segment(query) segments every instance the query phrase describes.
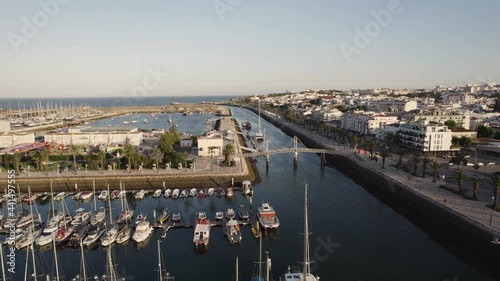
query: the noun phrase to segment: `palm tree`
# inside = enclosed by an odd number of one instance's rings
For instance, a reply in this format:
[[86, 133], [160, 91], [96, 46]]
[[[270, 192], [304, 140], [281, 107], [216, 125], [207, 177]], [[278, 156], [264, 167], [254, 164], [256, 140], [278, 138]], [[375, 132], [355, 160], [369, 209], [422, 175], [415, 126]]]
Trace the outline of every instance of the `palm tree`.
[[70, 152], [72, 153], [73, 157], [73, 162], [75, 174], [77, 173], [76, 160], [76, 154], [78, 154], [78, 147], [75, 145], [71, 145], [70, 148]]
[[471, 177], [469, 178], [473, 184], [473, 200], [477, 200], [477, 194], [479, 190], [482, 179], [478, 177]]
[[407, 151], [405, 148], [399, 148], [396, 152], [397, 155], [399, 156], [397, 165], [398, 169], [398, 171], [401, 167], [404, 155], [406, 155]]
[[213, 171], [213, 155], [215, 151], [216, 147], [208, 147], [208, 154], [209, 152], [211, 159], [210, 157], [211, 161], [210, 161], [211, 163], [211, 171]]
[[456, 178], [458, 181], [458, 185], [459, 191], [461, 194], [464, 193], [464, 182], [468, 177], [465, 172], [461, 171], [457, 172]]
[[430, 167], [433, 171], [433, 182], [436, 182], [437, 175], [440, 168], [441, 169], [443, 166], [437, 161], [433, 161], [430, 165]]
[[422, 162], [423, 168], [422, 177], [425, 178], [426, 170], [428, 164], [431, 163], [431, 159], [429, 157], [425, 156], [422, 158]]
[[370, 153], [370, 158], [373, 158], [374, 149], [376, 145], [376, 143], [372, 140], [368, 140], [364, 142], [365, 149], [369, 151]]
[[15, 168], [16, 174], [19, 174], [19, 168], [20, 160], [22, 156], [20, 152], [16, 151], [13, 156], [14, 161], [15, 165]]
[[419, 163], [423, 160], [422, 159], [420, 156], [416, 155], [412, 155], [412, 156], [409, 161], [409, 162], [413, 168], [413, 175], [417, 176], [417, 171]]
[[128, 162], [129, 173], [131, 173], [132, 168], [132, 164], [135, 153], [135, 149], [134, 149], [133, 145], [129, 144], [125, 144], [124, 148], [124, 152], [127, 158]]
[[459, 154], [461, 155], [457, 155], [453, 160], [453, 164], [454, 162], [457, 166], [457, 170], [461, 169], [460, 168], [460, 164], [465, 162], [466, 160], [465, 155]]
[[228, 145], [227, 143], [225, 147], [224, 145], [223, 151], [222, 151], [225, 158], [225, 161], [226, 165], [229, 165], [229, 161], [230, 155], [232, 155], [235, 151], [234, 145], [229, 143]]
[[163, 157], [163, 153], [162, 153], [160, 148], [156, 148], [154, 151], [154, 160], [155, 158], [157, 172], [160, 170], [158, 170], [159, 168], [159, 160]]
[[359, 139], [357, 135], [355, 134], [353, 134], [351, 138], [351, 139], [353, 143], [354, 150], [356, 150], [358, 142], [359, 142]]
[[387, 150], [383, 150], [380, 154], [380, 155], [382, 158], [382, 169], [385, 169], [385, 164], [386, 158], [391, 156], [391, 155]]
[[104, 162], [106, 158], [106, 153], [105, 151], [100, 149], [98, 153], [98, 157], [100, 161], [102, 170], [102, 175], [104, 172]]
[[30, 154], [30, 155], [32, 159], [36, 164], [36, 169], [40, 171], [42, 159], [41, 151], [39, 150], [37, 150]]
[[46, 169], [46, 173], [48, 176], [49, 164], [49, 155], [50, 153], [48, 149], [46, 148], [45, 148], [40, 151], [40, 158], [43, 164], [44, 161], [45, 163]]
[[491, 183], [492, 183], [494, 188], [493, 199], [493, 209], [498, 210], [498, 204], [497, 202], [498, 196], [500, 192], [500, 172], [496, 172], [490, 175]]

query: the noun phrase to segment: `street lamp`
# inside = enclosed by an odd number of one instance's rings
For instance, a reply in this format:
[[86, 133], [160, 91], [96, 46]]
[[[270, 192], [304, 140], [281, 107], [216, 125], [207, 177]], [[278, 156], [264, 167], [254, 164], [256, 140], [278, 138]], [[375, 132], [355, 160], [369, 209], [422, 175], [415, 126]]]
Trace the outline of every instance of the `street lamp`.
[[59, 173], [60, 175], [59, 168], [60, 167], [59, 164], [57, 164], [57, 174], [58, 178], [60, 176]]
[[141, 171], [141, 175], [143, 175], [143, 164], [142, 162], [140, 167]]
[[114, 176], [116, 176], [115, 163], [114, 162], [112, 163]]
[[88, 165], [86, 162], [85, 167], [85, 173], [87, 177], [88, 174]]
[[169, 167], [168, 165], [169, 169], [169, 173], [171, 174], [171, 162], [168, 163]]
[[28, 177], [30, 177], [30, 166], [29, 164], [27, 168], [28, 172]]
[[220, 165], [219, 164], [220, 160], [218, 158], [217, 161], [218, 173], [220, 173]]

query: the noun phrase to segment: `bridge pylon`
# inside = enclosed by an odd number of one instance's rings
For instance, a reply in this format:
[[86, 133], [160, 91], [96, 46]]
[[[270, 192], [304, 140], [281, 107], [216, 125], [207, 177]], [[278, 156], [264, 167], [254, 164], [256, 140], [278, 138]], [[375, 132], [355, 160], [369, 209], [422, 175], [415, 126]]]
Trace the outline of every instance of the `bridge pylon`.
[[294, 163], [295, 167], [298, 163], [298, 139], [295, 135], [293, 141], [294, 146], [293, 155]]

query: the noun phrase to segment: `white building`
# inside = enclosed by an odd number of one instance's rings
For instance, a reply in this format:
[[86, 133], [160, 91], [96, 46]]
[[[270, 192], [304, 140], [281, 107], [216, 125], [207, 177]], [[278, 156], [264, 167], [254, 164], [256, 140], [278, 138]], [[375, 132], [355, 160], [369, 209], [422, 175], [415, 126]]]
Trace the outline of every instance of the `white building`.
[[13, 133], [3, 133], [5, 134], [0, 134], [0, 148], [5, 148], [18, 145], [24, 144], [35, 143], [35, 134], [33, 133], [21, 133], [17, 134]]
[[346, 113], [341, 117], [342, 123], [342, 128], [359, 133], [359, 134], [374, 135], [378, 129], [382, 128], [382, 126], [390, 124], [398, 123], [398, 119], [397, 116], [393, 116], [387, 115], [370, 113], [358, 112], [354, 112], [352, 113]]
[[473, 94], [465, 92], [443, 92], [442, 95], [442, 100], [443, 104], [472, 104], [475, 102], [475, 98]]
[[405, 147], [422, 152], [447, 152], [461, 149], [458, 147], [452, 147], [452, 131], [447, 126], [430, 124], [427, 122], [420, 122], [411, 124], [401, 125], [399, 130], [401, 143]]
[[9, 121], [1, 120], [0, 121], [0, 133], [10, 132], [11, 131], [10, 127], [10, 123]]
[[124, 144], [129, 143], [133, 145], [140, 145], [143, 141], [143, 132], [87, 132], [82, 132], [80, 133], [67, 133], [45, 134], [45, 142], [67, 145], [90, 145], [94, 146], [101, 145], [110, 146], [120, 144]]
[[449, 120], [454, 120], [457, 124], [458, 127], [462, 127], [468, 129], [470, 126], [470, 114], [456, 111], [452, 111], [437, 109], [429, 110], [422, 111], [414, 116], [413, 120], [416, 122], [425, 121], [432, 123], [445, 124], [443, 123]]
[[222, 152], [223, 143], [223, 139], [219, 136], [217, 137], [213, 137], [207, 138], [209, 137], [198, 138], [198, 156], [204, 156], [202, 157], [210, 156], [209, 149], [209, 148], [213, 147], [214, 148], [213, 152], [213, 156], [221, 156]]

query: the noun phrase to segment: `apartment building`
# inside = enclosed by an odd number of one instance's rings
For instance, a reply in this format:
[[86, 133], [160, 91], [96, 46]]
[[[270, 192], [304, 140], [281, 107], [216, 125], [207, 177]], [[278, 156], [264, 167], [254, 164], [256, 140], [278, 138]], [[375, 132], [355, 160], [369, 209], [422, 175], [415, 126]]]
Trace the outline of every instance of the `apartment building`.
[[347, 130], [356, 132], [360, 134], [371, 135], [375, 135], [377, 130], [381, 128], [385, 125], [390, 124], [398, 123], [398, 118], [395, 116], [380, 114], [359, 111], [343, 114], [341, 119], [342, 121], [342, 128]]

